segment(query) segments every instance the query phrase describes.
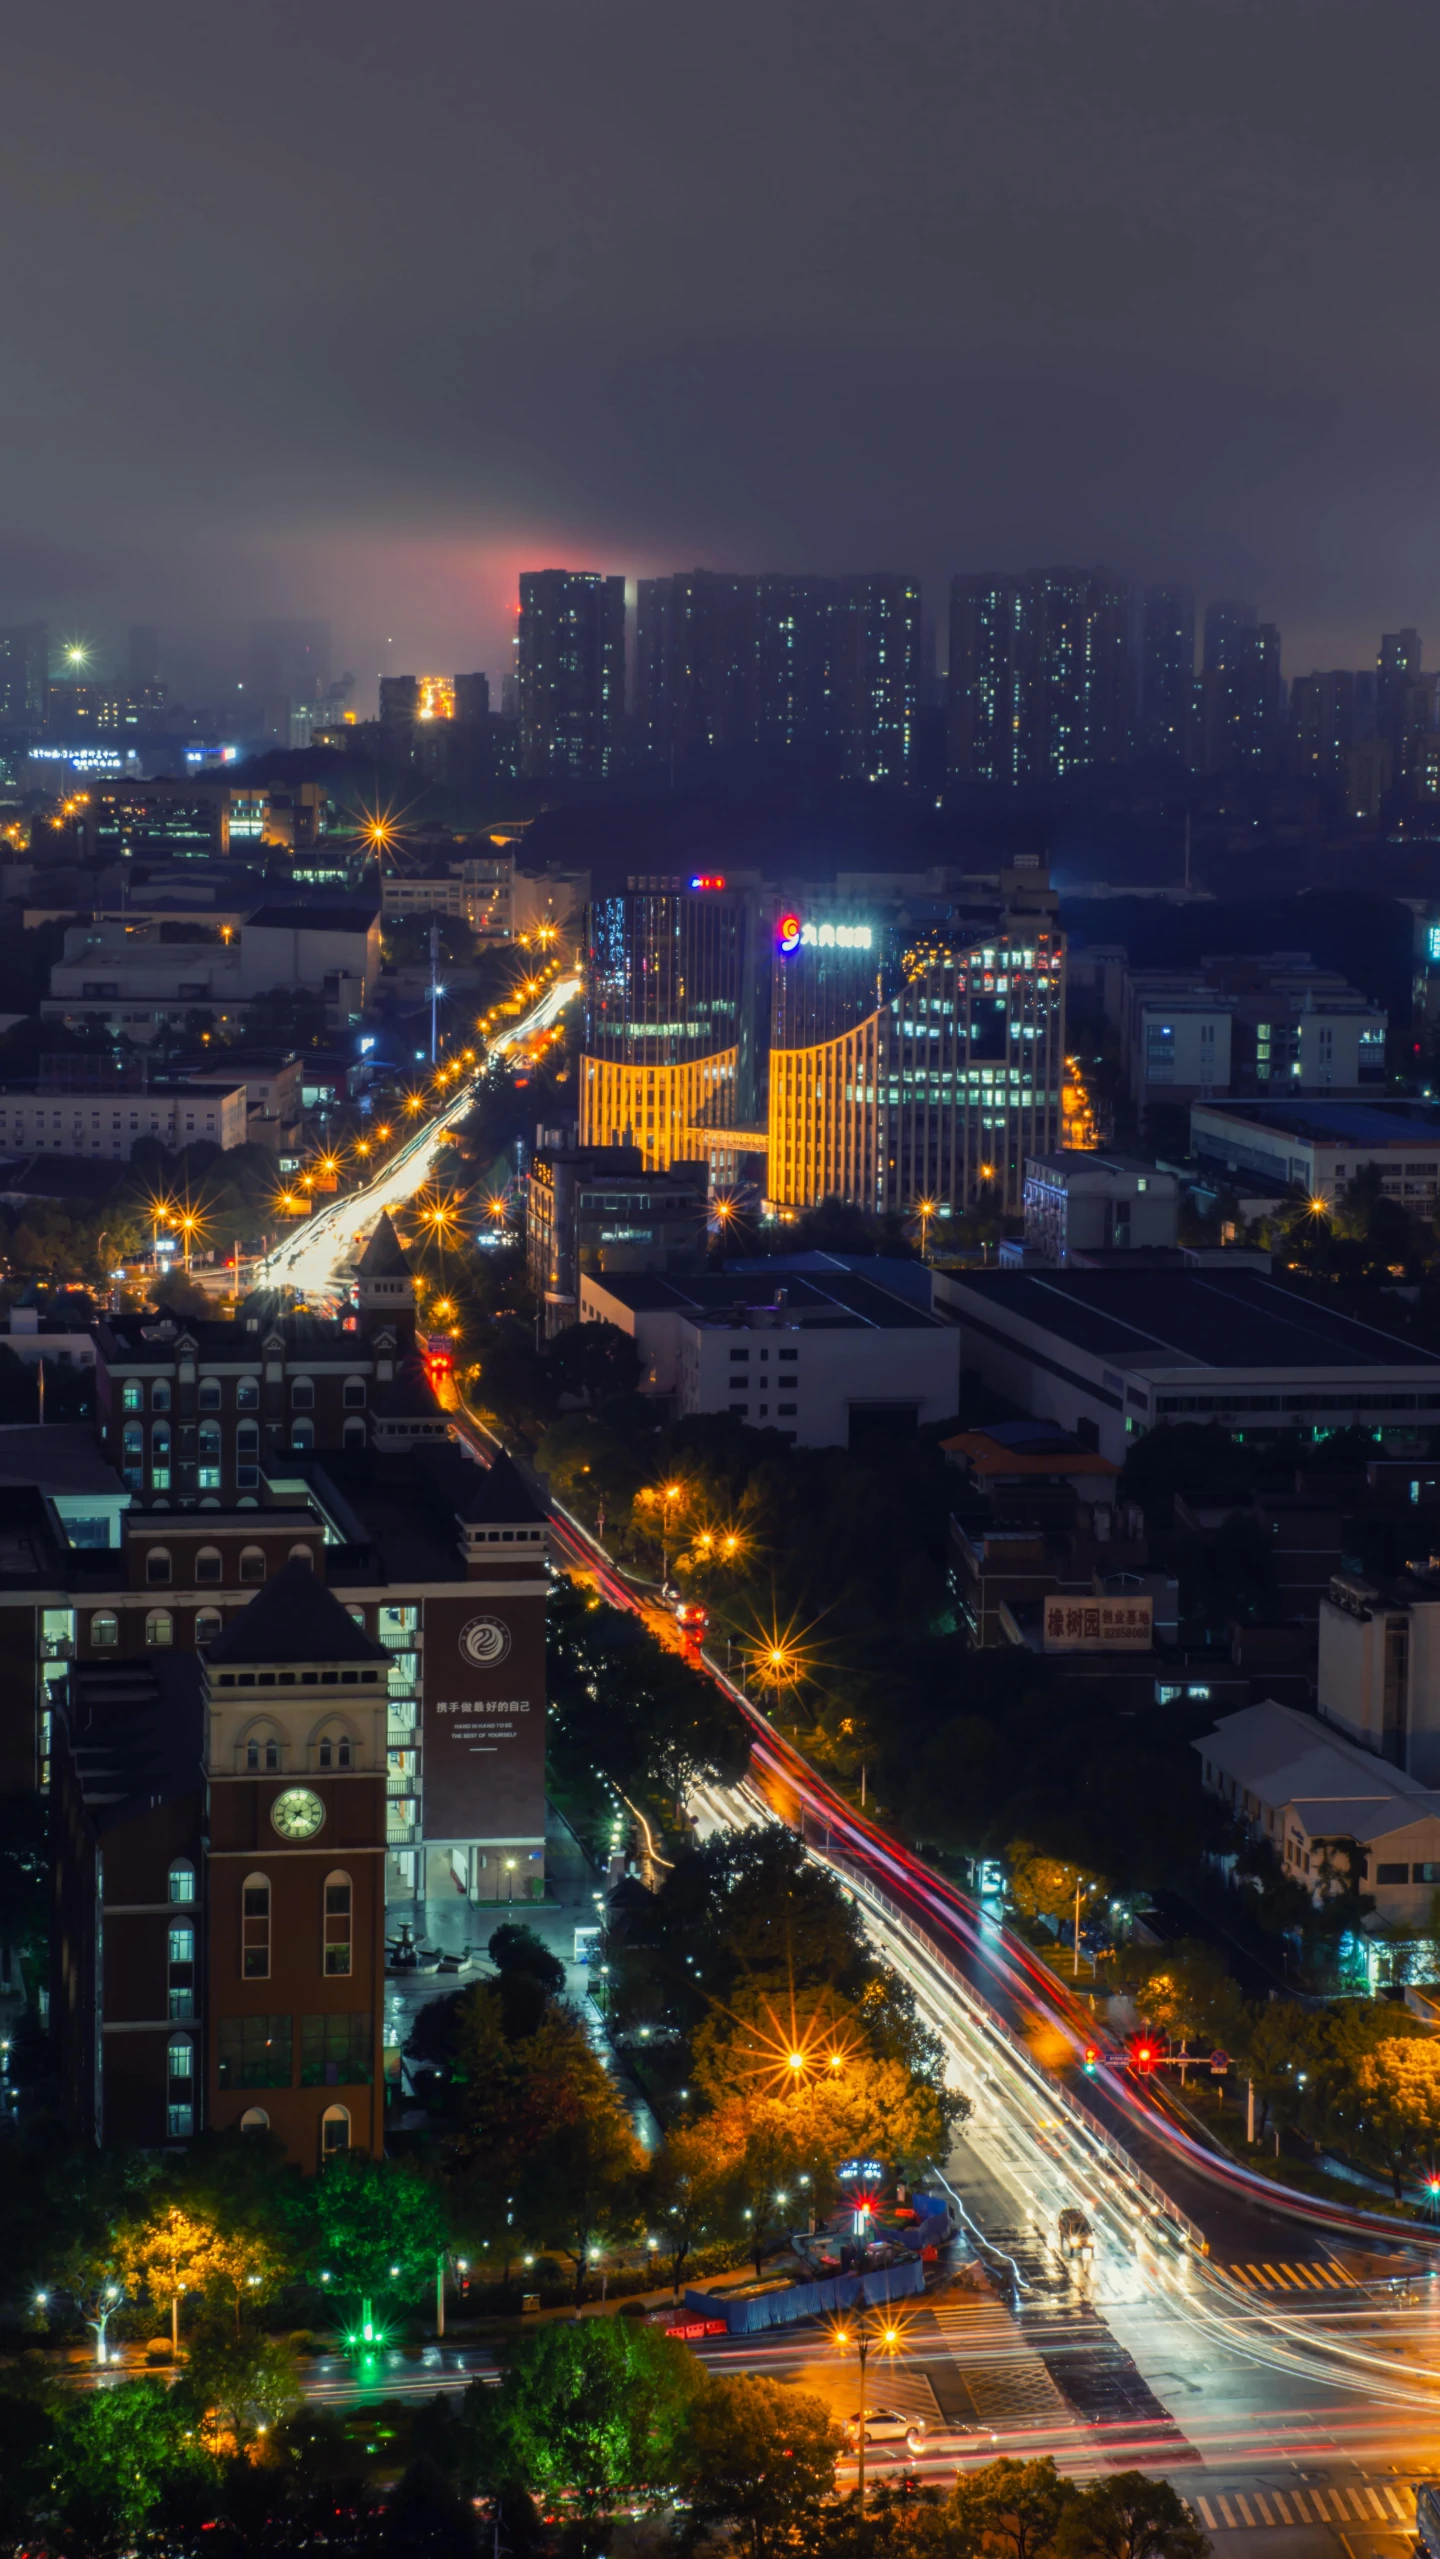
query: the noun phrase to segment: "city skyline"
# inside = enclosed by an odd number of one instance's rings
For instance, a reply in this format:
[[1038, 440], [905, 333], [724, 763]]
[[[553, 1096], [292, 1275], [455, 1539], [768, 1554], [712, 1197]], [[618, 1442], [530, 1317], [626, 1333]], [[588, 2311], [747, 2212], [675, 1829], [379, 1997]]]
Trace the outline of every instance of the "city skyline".
[[739, 10], [701, 37], [644, 0], [607, 32], [566, 0], [521, 23], [442, 0], [398, 92], [376, 14], [262, 9], [242, 54], [202, 22], [179, 48], [153, 5], [116, 24], [87, 0], [67, 22], [23, 31], [9, 73], [17, 151], [3, 180], [26, 251], [6, 318], [11, 393], [0, 504], [0, 616], [99, 633], [136, 619], [164, 630], [187, 688], [223, 673], [229, 630], [261, 616], [328, 615], [344, 663], [369, 681], [392, 633], [399, 659], [499, 670], [519, 568], [552, 563], [648, 578], [696, 564], [788, 574], [901, 570], [932, 590], [952, 569], [1105, 560], [1136, 581], [1261, 597], [1301, 669], [1363, 663], [1362, 635], [1437, 619], [1440, 561], [1431, 461], [1435, 388], [1407, 285], [1437, 213], [1425, 116], [1438, 37], [1431, 16], [1401, 5], [1396, 50], [1356, 56], [1347, 18], [1277, 0], [1261, 26], [1226, 4], [1184, 17], [1116, 1], [1096, 19], [1028, 0], [1003, 14], [919, 0], [882, 25], [861, 8]]

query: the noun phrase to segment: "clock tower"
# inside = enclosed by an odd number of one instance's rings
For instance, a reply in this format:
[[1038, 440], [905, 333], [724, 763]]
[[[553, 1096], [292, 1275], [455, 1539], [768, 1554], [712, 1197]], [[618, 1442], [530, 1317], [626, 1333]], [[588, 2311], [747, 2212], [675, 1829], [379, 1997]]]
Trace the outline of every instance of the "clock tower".
[[387, 1656], [318, 1578], [309, 1563], [292, 1557], [202, 1654], [206, 1729], [205, 1774], [208, 1810], [207, 2123], [266, 2126], [281, 2136], [294, 2160], [310, 2171], [346, 2147], [382, 2154], [384, 2145], [382, 2044], [386, 1811]]

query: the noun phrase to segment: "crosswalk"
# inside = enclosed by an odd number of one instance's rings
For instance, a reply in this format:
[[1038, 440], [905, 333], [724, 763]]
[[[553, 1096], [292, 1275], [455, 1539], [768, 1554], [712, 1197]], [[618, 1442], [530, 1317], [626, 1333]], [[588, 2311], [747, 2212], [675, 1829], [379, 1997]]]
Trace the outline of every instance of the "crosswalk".
[[1249, 2289], [1270, 2294], [1324, 2292], [1335, 2292], [1361, 2288], [1356, 2278], [1335, 2260], [1315, 2259], [1280, 2263], [1230, 2264], [1227, 2271]]
[[1040, 2357], [1032, 2350], [1010, 2312], [988, 2297], [953, 2297], [934, 2300], [930, 2306], [942, 2341], [958, 2368], [978, 2421], [999, 2431], [1069, 2424], [1068, 2407]]
[[1197, 2493], [1187, 2502], [1208, 2531], [1318, 2523], [1361, 2524], [1393, 2530], [1399, 2526], [1414, 2531], [1414, 2492], [1407, 2498], [1392, 2484], [1362, 2482], [1343, 2487], [1338, 2486], [1219, 2492], [1206, 2496]]

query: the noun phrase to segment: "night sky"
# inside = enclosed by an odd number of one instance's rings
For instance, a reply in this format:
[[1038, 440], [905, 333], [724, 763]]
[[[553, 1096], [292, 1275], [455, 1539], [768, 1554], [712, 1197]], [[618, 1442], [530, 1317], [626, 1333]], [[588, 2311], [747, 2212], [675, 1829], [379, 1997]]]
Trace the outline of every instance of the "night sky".
[[1103, 559], [1134, 576], [1247, 595], [1285, 631], [1285, 670], [1372, 661], [1379, 628], [1416, 621], [1440, 663], [1440, 389], [1434, 312], [1440, 228], [1440, 14], [1432, 0], [724, 0], [424, 0], [198, 0], [77, 0], [6, 13], [0, 509], [0, 622], [36, 613], [103, 646], [133, 618], [161, 625], [165, 673], [193, 691], [237, 672], [251, 614], [326, 614], [369, 703], [378, 666], [502, 669], [519, 566], [914, 569], [938, 611], [949, 570]]

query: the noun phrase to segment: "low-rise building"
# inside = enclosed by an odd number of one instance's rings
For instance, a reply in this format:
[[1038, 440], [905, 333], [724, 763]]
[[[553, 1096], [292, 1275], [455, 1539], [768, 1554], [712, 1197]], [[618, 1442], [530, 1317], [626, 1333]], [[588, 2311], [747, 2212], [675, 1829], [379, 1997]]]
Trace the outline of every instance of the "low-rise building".
[[1179, 1186], [1175, 1175], [1137, 1158], [1064, 1149], [1026, 1159], [1024, 1192], [1025, 1260], [1062, 1267], [1083, 1254], [1177, 1247]]
[[1372, 1432], [1391, 1448], [1423, 1448], [1440, 1420], [1440, 1356], [1304, 1299], [1255, 1271], [1145, 1269], [1132, 1272], [1112, 1266], [1102, 1271], [939, 1271], [934, 1274], [935, 1301], [960, 1328], [963, 1363], [989, 1390], [1023, 1412], [1053, 1421], [1118, 1462], [1135, 1435], [1165, 1421], [1214, 1422], [1249, 1440], [1294, 1433], [1318, 1439], [1347, 1426]]
[[1440, 1786], [1440, 1558], [1429, 1557], [1393, 1577], [1372, 1580], [1350, 1572], [1336, 1572], [1319, 1607], [1318, 1703], [1323, 1717], [1369, 1751], [1409, 1773], [1420, 1784]]
[[632, 1146], [589, 1148], [545, 1145], [532, 1156], [526, 1183], [527, 1267], [549, 1337], [579, 1319], [579, 1284], [582, 1271], [598, 1276], [655, 1272], [681, 1277], [704, 1272], [707, 1248], [708, 1177], [706, 1161], [676, 1162], [664, 1171], [646, 1170], [642, 1150]]
[[1317, 1906], [1336, 1893], [1354, 1888], [1374, 1902], [1374, 1911], [1362, 1925], [1362, 1958], [1372, 1985], [1391, 1977], [1406, 1949], [1377, 1935], [1380, 1930], [1416, 1930], [1425, 1941], [1440, 1870], [1440, 1794], [1293, 1708], [1269, 1700], [1222, 1718], [1213, 1731], [1194, 1742], [1206, 1788], [1228, 1804], [1238, 1822], [1270, 1844], [1287, 1875], [1307, 1891]]
[[66, 933], [63, 957], [52, 967], [50, 992], [39, 1007], [43, 1018], [77, 1026], [97, 1023], [142, 1043], [168, 1027], [183, 1027], [195, 1012], [214, 1014], [221, 1028], [244, 1019], [253, 999], [282, 989], [323, 994], [331, 1021], [341, 1028], [358, 1021], [378, 980], [381, 963], [378, 907], [366, 902], [314, 902], [258, 907], [238, 929], [192, 922], [184, 939], [174, 938], [175, 928], [159, 924], [138, 927], [111, 921], [75, 925]]
[[794, 1275], [768, 1284], [738, 1273], [709, 1274], [691, 1279], [580, 1275], [580, 1320], [609, 1320], [634, 1339], [643, 1363], [641, 1390], [668, 1400], [676, 1414], [725, 1411], [800, 1445], [852, 1446], [874, 1432], [907, 1432], [954, 1416], [959, 1402], [959, 1343], [952, 1328], [916, 1305], [837, 1265], [828, 1275]]
[[1207, 1170], [1284, 1189], [1294, 1186], [1332, 1207], [1357, 1176], [1373, 1167], [1380, 1172], [1384, 1193], [1424, 1215], [1440, 1200], [1440, 1108], [1411, 1100], [1324, 1100], [1307, 1098], [1301, 1103], [1214, 1101], [1193, 1104], [1190, 1116], [1192, 1150]]
[[228, 1149], [247, 1143], [247, 1107], [244, 1083], [213, 1071], [204, 1081], [194, 1078], [178, 1089], [155, 1088], [111, 1093], [78, 1092], [12, 1084], [0, 1086], [0, 1155], [14, 1157], [45, 1153], [126, 1161], [139, 1143], [157, 1142], [174, 1151], [203, 1141]]

